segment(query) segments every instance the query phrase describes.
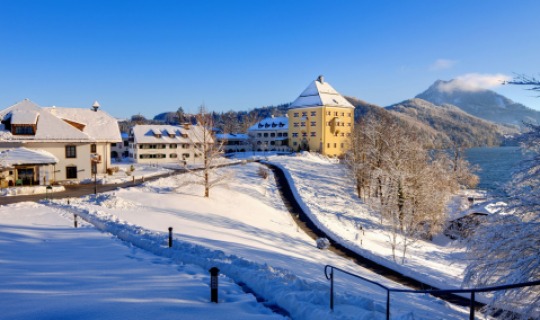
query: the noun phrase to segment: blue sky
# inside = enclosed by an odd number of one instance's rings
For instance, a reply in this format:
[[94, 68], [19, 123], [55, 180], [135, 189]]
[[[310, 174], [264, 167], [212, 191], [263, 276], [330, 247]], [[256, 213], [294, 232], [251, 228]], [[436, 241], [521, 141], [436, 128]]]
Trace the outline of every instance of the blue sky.
[[[0, 0], [0, 108], [5, 108], [27, 97], [42, 106], [90, 107], [95, 99], [113, 116], [126, 117], [140, 113], [149, 118], [163, 111], [174, 111], [180, 106], [194, 113], [201, 104], [214, 111], [241, 110], [292, 101], [320, 74], [342, 94], [353, 96], [384, 107], [412, 97], [426, 89], [437, 79], [447, 80], [459, 77], [488, 86], [499, 83], [493, 80], [522, 73], [536, 76], [540, 74], [540, 43], [538, 33], [540, 29], [540, 0], [505, 1], [430, 1], [426, 0], [396, 1], [255, 1], [58, 1]], [[528, 106], [540, 110], [540, 98], [520, 87], [497, 86], [492, 89]]]

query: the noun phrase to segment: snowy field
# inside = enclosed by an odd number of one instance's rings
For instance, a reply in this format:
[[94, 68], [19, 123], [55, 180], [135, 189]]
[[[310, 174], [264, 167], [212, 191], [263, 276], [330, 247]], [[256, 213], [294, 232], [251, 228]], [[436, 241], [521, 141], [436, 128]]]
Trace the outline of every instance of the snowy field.
[[[213, 319], [241, 319], [274, 317], [265, 306], [280, 308], [293, 319], [385, 319], [386, 293], [379, 288], [337, 274], [335, 310], [332, 314], [329, 309], [329, 283], [322, 272], [328, 263], [392, 287], [400, 286], [328, 251], [317, 249], [314, 241], [297, 228], [282, 202], [273, 179], [264, 180], [257, 175], [259, 164], [251, 163], [222, 169], [234, 174], [227, 185], [212, 189], [210, 198], [202, 197], [203, 191], [200, 186], [184, 184], [190, 175], [164, 178], [136, 187], [71, 201], [70, 207], [62, 200], [37, 205], [28, 203], [0, 207], [2, 246], [0, 273], [8, 285], [0, 289], [0, 299], [10, 299], [10, 311], [14, 319], [34, 319], [29, 314], [43, 312], [62, 314], [85, 309], [86, 303], [112, 319], [118, 310], [109, 301], [131, 301], [138, 306], [124, 308], [125, 318], [147, 318], [143, 314], [152, 314], [152, 318], [171, 318], [173, 314], [184, 314], [202, 319], [208, 316], [204, 309], [209, 308]], [[344, 187], [348, 180], [341, 177], [341, 166], [310, 157], [270, 157], [270, 161], [287, 168], [306, 205], [328, 230], [339, 235], [344, 243], [370, 254], [381, 262], [392, 265], [386, 236], [377, 229], [377, 219]], [[459, 286], [463, 252], [451, 243], [436, 246], [429, 243], [417, 243], [407, 260], [407, 267], [400, 271], [449, 286]], [[392, 298], [391, 319], [467, 319], [467, 311], [429, 296], [394, 294]], [[221, 270], [220, 304], [216, 305], [208, 303], [208, 269], [214, 265]], [[29, 242], [51, 247], [53, 254], [25, 252], [24, 248]], [[92, 224], [78, 229], [72, 229], [73, 212]], [[142, 284], [138, 293], [132, 282], [139, 283], [128, 271], [141, 269]], [[167, 227], [173, 227], [175, 240], [173, 248], [166, 248]], [[253, 291], [264, 300], [257, 305], [252, 295], [242, 294], [239, 285]], [[90, 270], [78, 273], [67, 271], [76, 267], [68, 261], [79, 261], [78, 266], [88, 265]], [[72, 303], [63, 303], [70, 291], [76, 292]], [[24, 262], [35, 258], [35, 267], [20, 267]], [[194, 295], [183, 295], [183, 285], [193, 289]], [[59, 295], [48, 298], [42, 296], [48, 289]], [[152, 284], [145, 277], [167, 279]], [[37, 216], [47, 220], [41, 222], [27, 217]], [[102, 296], [117, 293], [118, 297], [106, 299]], [[43, 278], [25, 281], [41, 273]], [[56, 260], [67, 263], [67, 267], [55, 264]], [[79, 246], [89, 251], [85, 254], [74, 246]], [[360, 224], [365, 232], [357, 237]], [[16, 294], [24, 294], [23, 299], [15, 299]]]

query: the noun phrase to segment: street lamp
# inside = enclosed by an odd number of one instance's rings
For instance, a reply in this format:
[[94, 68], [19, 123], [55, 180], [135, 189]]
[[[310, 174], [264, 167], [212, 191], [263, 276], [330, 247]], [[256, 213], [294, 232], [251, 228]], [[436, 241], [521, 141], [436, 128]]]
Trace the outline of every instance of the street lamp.
[[98, 195], [97, 194], [97, 166], [101, 159], [100, 155], [93, 153], [91, 156], [92, 169], [94, 176], [94, 194]]

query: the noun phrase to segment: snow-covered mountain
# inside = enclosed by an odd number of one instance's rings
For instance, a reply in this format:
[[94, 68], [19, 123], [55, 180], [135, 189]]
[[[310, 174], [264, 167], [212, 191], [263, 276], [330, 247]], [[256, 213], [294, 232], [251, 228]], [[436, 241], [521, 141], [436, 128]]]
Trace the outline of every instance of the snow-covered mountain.
[[470, 114], [493, 122], [516, 125], [520, 125], [524, 122], [540, 123], [540, 112], [529, 108], [519, 103], [513, 101], [493, 91], [476, 87], [471, 87], [463, 85], [459, 80], [454, 80], [446, 81], [438, 80], [422, 93], [417, 95], [416, 97], [430, 102], [436, 105], [450, 104], [458, 107], [464, 111]]
[[518, 133], [513, 127], [509, 127], [491, 122], [472, 115], [453, 105], [448, 104], [436, 105], [428, 101], [417, 98], [413, 98], [385, 108], [392, 112], [397, 113], [402, 120], [407, 120], [412, 123], [418, 122], [426, 126], [430, 127], [446, 136], [447, 141], [442, 140], [444, 146], [451, 141], [470, 147], [479, 146], [490, 146], [499, 145], [504, 139], [505, 135]]
[[374, 105], [353, 97], [346, 97], [355, 107], [355, 118], [359, 119], [369, 114], [373, 114], [378, 118], [393, 118], [423, 139], [428, 147], [439, 148], [448, 148], [455, 142], [471, 147], [484, 146], [494, 146], [504, 142], [504, 136], [516, 134], [518, 131], [515, 127], [506, 125], [493, 123], [471, 115], [455, 106], [446, 104], [439, 106], [428, 101], [416, 98], [404, 101], [385, 108]]

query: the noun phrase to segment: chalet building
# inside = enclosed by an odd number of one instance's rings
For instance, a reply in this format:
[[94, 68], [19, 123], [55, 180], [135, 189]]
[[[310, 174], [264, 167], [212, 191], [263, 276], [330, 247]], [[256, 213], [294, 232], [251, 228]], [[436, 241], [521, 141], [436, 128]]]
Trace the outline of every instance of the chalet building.
[[249, 140], [249, 136], [247, 134], [237, 133], [231, 133], [227, 134], [216, 134], [216, 143], [221, 149], [224, 153], [230, 153], [251, 151], [252, 147]]
[[201, 157], [204, 143], [212, 144], [214, 142], [210, 130], [205, 130], [202, 126], [188, 124], [178, 126], [174, 125], [137, 125], [132, 128], [130, 136], [130, 147], [129, 154], [135, 163], [151, 163], [155, 164], [162, 163], [194, 163]]
[[351, 145], [351, 140], [354, 127], [354, 106], [351, 104], [329, 84], [325, 82], [323, 77], [321, 76], [310, 84], [291, 105], [288, 111], [289, 125], [289, 146], [295, 151], [311, 151], [318, 152], [325, 155], [337, 157], [343, 156], [349, 149]]
[[41, 107], [30, 100], [26, 99], [8, 108], [0, 111], [0, 182], [1, 186], [24, 185], [48, 185], [56, 183], [78, 183], [83, 180], [91, 179], [94, 174], [105, 174], [110, 165], [110, 149], [111, 143], [121, 142], [117, 120], [99, 109], [99, 105], [96, 101], [91, 109], [46, 107]]
[[291, 151], [288, 144], [289, 132], [289, 119], [286, 117], [273, 117], [273, 116], [264, 119], [250, 127], [248, 130], [249, 139], [252, 146], [252, 150], [257, 151], [264, 151], [287, 152]]

